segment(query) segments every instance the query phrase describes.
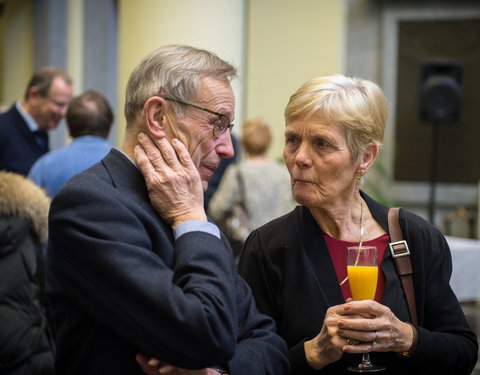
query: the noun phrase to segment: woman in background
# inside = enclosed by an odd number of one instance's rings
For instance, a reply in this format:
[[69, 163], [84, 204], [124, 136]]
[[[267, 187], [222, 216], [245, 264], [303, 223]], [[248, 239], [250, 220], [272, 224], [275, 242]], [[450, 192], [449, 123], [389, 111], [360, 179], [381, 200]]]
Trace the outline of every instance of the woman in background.
[[[268, 157], [267, 153], [272, 141], [270, 125], [261, 119], [252, 119], [244, 122], [242, 126], [242, 149], [246, 155], [246, 159], [236, 164], [230, 165], [227, 169], [218, 189], [209, 204], [209, 214], [221, 227], [234, 205], [238, 202], [242, 202], [248, 223], [248, 230], [246, 236], [253, 229], [258, 227], [277, 217], [286, 213], [292, 209], [294, 205], [290, 184], [290, 178], [284, 165]], [[235, 254], [239, 253], [242, 243], [235, 246], [235, 241], [230, 238]]]

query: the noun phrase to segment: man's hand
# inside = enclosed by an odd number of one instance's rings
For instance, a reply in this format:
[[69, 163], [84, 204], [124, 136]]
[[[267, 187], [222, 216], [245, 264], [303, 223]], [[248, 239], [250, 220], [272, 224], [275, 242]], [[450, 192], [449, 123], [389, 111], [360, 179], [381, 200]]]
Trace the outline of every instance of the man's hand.
[[184, 369], [173, 366], [161, 361], [154, 358], [150, 358], [142, 354], [137, 354], [136, 359], [140, 366], [143, 372], [149, 375], [159, 375], [157, 374], [170, 375], [218, 375], [219, 373], [212, 369], [208, 368], [197, 370], [192, 370]]
[[165, 138], [161, 138], [154, 141], [144, 133], [140, 133], [138, 137], [139, 145], [135, 146], [134, 152], [137, 164], [145, 179], [152, 205], [164, 220], [174, 228], [184, 221], [191, 220], [198, 220], [207, 221], [203, 203], [203, 189], [199, 174], [185, 146], [178, 139], [173, 139], [171, 143]]

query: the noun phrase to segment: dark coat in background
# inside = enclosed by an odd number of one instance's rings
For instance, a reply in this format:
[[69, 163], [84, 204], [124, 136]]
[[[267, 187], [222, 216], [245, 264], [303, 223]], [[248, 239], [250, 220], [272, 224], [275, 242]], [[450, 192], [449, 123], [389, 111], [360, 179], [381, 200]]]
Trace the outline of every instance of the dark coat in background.
[[[44, 132], [33, 133], [29, 128], [26, 122], [14, 104], [8, 111], [0, 115], [0, 170], [5, 170], [21, 174], [26, 176], [34, 162], [41, 156], [47, 152], [49, 148], [48, 143], [48, 134]], [[37, 138], [40, 138], [44, 144], [43, 148], [37, 142]]]
[[49, 200], [44, 192], [32, 182], [20, 175], [8, 172], [0, 172], [0, 373], [4, 375], [46, 375], [54, 373], [54, 352], [46, 317], [44, 303], [44, 267], [42, 247], [47, 235], [47, 220]]

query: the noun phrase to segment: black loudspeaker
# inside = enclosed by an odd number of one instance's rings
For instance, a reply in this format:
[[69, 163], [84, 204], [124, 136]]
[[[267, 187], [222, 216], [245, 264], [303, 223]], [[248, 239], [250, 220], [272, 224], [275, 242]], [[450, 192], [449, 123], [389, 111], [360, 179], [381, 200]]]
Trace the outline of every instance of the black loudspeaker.
[[453, 124], [459, 121], [461, 116], [462, 96], [463, 64], [456, 62], [429, 62], [421, 65], [420, 101], [420, 120], [431, 123], [435, 125], [444, 124]]

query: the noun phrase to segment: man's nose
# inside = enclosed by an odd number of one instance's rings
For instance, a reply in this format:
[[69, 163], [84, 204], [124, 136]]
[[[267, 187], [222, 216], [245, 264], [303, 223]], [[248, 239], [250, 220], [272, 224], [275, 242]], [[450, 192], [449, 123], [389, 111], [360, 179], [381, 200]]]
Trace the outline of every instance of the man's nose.
[[222, 158], [227, 158], [225, 159], [232, 158], [234, 155], [234, 149], [232, 139], [232, 135], [229, 130], [224, 133], [217, 139], [220, 141], [216, 148], [217, 154]]

